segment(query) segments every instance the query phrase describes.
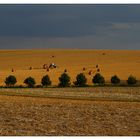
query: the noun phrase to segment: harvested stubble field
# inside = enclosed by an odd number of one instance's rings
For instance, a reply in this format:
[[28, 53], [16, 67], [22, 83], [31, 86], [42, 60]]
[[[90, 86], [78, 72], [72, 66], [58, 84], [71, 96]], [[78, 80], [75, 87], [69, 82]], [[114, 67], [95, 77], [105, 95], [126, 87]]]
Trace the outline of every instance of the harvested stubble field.
[[[0, 135], [50, 135], [93, 135], [114, 135], [116, 136], [121, 135], [140, 135], [140, 88], [136, 87], [131, 88], [129, 87], [120, 87], [115, 88], [111, 87], [98, 87], [94, 88], [61, 88], [27, 89], [0, 89]], [[116, 100], [118, 96], [120, 101]]]
[[[105, 77], [106, 81], [110, 81], [111, 76], [115, 75], [115, 74], [119, 76], [122, 80], [126, 80], [130, 74], [134, 75], [138, 79], [140, 80], [140, 65], [139, 67], [140, 61], [140, 51], [117, 50], [80, 50], [72, 49], [74, 50], [56, 49], [53, 50], [49, 49], [43, 50], [0, 50], [0, 85], [4, 85], [4, 81], [7, 76], [12, 74], [16, 76], [17, 80], [17, 85], [23, 84], [24, 79], [29, 76], [30, 76], [34, 77], [38, 85], [39, 84], [40, 84], [41, 79], [44, 75], [48, 74], [50, 77], [52, 81], [52, 85], [57, 85], [58, 83], [58, 78], [64, 71], [66, 69], [71, 78], [71, 83], [76, 80], [75, 79], [76, 75], [82, 72], [85, 74], [88, 80], [88, 84], [92, 84], [92, 78], [96, 71], [95, 66], [98, 64], [100, 71], [101, 74]], [[55, 69], [53, 69], [48, 72], [44, 69], [42, 69], [43, 64], [51, 64], [49, 63], [54, 63], [59, 67]], [[91, 69], [93, 73], [90, 75], [88, 74]], [[29, 70], [29, 66], [30, 67], [34, 68], [31, 70]], [[83, 71], [83, 67], [87, 68], [85, 69], [87, 70]], [[12, 68], [14, 69], [14, 72], [11, 72]]]

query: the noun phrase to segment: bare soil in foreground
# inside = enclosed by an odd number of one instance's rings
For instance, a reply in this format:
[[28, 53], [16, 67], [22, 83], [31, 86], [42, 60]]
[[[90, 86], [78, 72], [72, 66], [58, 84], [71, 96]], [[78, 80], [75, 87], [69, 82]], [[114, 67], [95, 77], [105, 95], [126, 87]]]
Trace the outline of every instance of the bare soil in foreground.
[[[16, 135], [28, 136], [32, 135], [51, 136], [59, 136], [63, 135], [68, 136], [70, 135], [75, 136], [90, 136], [113, 136], [131, 136], [140, 135], [140, 103], [138, 99], [136, 102], [129, 100], [128, 95], [130, 95], [133, 99], [135, 94], [139, 100], [139, 88], [103, 88], [97, 87], [99, 88], [77, 88], [55, 89], [23, 89], [21, 90], [23, 94], [20, 93], [20, 89], [1, 89], [0, 100], [0, 135]], [[89, 97], [92, 99], [98, 94], [98, 100], [81, 99], [79, 101], [80, 96]], [[107, 99], [110, 95], [112, 100], [100, 100], [101, 94], [99, 93], [108, 94], [103, 99]], [[122, 98], [126, 99], [122, 101], [115, 101], [114, 99], [119, 94]], [[66, 94], [71, 94], [71, 98], [59, 99], [58, 95], [63, 98]], [[54, 98], [48, 98], [47, 95], [49, 95], [52, 94]], [[33, 94], [41, 96], [36, 97], [32, 96]], [[79, 97], [74, 100], [74, 95]], [[111, 96], [113, 93], [116, 96]], [[47, 93], [44, 92], [47, 91]], [[57, 92], [57, 94], [54, 93]]]

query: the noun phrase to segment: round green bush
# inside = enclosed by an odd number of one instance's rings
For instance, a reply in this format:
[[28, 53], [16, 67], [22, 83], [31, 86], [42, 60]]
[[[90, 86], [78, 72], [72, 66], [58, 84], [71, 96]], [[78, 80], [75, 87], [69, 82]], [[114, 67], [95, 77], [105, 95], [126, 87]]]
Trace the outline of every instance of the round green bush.
[[43, 86], [47, 86], [51, 85], [52, 82], [51, 81], [49, 76], [48, 75], [44, 75], [46, 76], [43, 76], [42, 80], [41, 78], [41, 83]]
[[135, 77], [131, 75], [128, 77], [127, 84], [129, 85], [133, 85], [137, 83], [137, 81]]
[[7, 86], [11, 86], [15, 85], [17, 81], [15, 76], [11, 75], [7, 77], [6, 78], [5, 83]]
[[120, 82], [120, 78], [116, 75], [115, 75], [111, 77], [111, 83], [114, 84], [119, 84]]
[[83, 73], [81, 73], [76, 76], [76, 81], [73, 83], [77, 86], [86, 86], [87, 80], [87, 79]]
[[24, 82], [28, 87], [34, 87], [34, 86], [36, 83], [34, 78], [30, 77], [29, 77], [25, 79]]
[[103, 76], [99, 73], [95, 74], [95, 77], [94, 75], [92, 81], [94, 84], [98, 84], [101, 85], [105, 83], [105, 80]]
[[67, 73], [63, 73], [59, 78], [59, 85], [57, 86], [64, 87], [69, 87], [70, 85], [70, 78], [68, 74]]

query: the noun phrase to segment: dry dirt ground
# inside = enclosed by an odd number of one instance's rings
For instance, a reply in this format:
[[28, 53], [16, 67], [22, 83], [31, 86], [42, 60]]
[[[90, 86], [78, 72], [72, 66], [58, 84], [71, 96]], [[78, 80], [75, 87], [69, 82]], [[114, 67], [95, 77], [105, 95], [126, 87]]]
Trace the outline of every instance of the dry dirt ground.
[[[11, 74], [16, 76], [18, 81], [17, 84], [23, 84], [23, 82], [26, 77], [30, 76], [34, 77], [38, 85], [39, 84], [40, 84], [41, 79], [44, 75], [48, 74], [50, 76], [53, 85], [57, 85], [58, 83], [58, 77], [63, 73], [66, 68], [68, 73], [71, 77], [71, 82], [72, 84], [74, 80], [75, 82], [75, 77], [78, 73], [83, 72], [85, 72], [84, 73], [88, 79], [88, 84], [92, 84], [92, 78], [95, 73], [96, 68], [95, 67], [98, 63], [100, 71], [100, 72], [105, 78], [108, 82], [111, 79], [109, 78], [115, 74], [117, 74], [121, 79], [122, 80], [126, 80], [130, 74], [134, 75], [135, 76], [140, 80], [140, 51], [128, 51], [124, 50], [120, 51], [114, 50], [75, 50], [77, 49], [71, 50], [58, 49], [50, 50], [52, 49], [47, 49], [45, 50], [0, 50], [0, 85], [4, 84], [5, 77], [6, 77]], [[54, 63], [59, 67], [56, 69], [50, 70], [48, 73], [46, 70], [42, 69], [43, 64], [47, 63], [46, 64]], [[88, 74], [91, 69], [94, 73], [92, 75], [88, 75]], [[33, 69], [29, 71], [29, 67], [33, 67]], [[87, 68], [85, 69], [87, 70], [83, 71], [83, 67]], [[11, 72], [12, 68], [14, 69], [14, 72]]]
[[[47, 94], [59, 95], [62, 97], [66, 94], [74, 94], [75, 92], [75, 97], [81, 95], [89, 94], [89, 92], [92, 94], [101, 94], [102, 91], [104, 95], [105, 94], [113, 94], [123, 96], [127, 99], [127, 95], [132, 95], [133, 98], [136, 94], [139, 99], [139, 88], [101, 88], [72, 88], [60, 89], [55, 89], [41, 89], [39, 93], [39, 89], [22, 89], [23, 94], [20, 96], [21, 92], [17, 93], [17, 90], [20, 91], [19, 89], [15, 90], [15, 95], [14, 93], [14, 89], [1, 89], [0, 100], [0, 135], [20, 135], [24, 136], [31, 135], [37, 135], [46, 136], [51, 135], [55, 136], [68, 135], [77, 136], [81, 135], [88, 136], [90, 135], [95, 136], [109, 136], [111, 135], [116, 136], [120, 136], [124, 135], [127, 136], [131, 136], [140, 135], [140, 101], [135, 101], [137, 102], [127, 100], [121, 101], [113, 101], [113, 97], [111, 101], [99, 100], [91, 100], [87, 99], [83, 100], [75, 99], [77, 100], [71, 99], [49, 98], [48, 99]], [[37, 98], [32, 96], [33, 92], [34, 94], [41, 94]], [[27, 97], [27, 93], [31, 95]], [[61, 95], [62, 91], [65, 93]], [[57, 94], [52, 93], [57, 92]], [[38, 92], [34, 92], [38, 90]], [[110, 96], [115, 97], [117, 96]], [[47, 93], [44, 92], [47, 91]]]

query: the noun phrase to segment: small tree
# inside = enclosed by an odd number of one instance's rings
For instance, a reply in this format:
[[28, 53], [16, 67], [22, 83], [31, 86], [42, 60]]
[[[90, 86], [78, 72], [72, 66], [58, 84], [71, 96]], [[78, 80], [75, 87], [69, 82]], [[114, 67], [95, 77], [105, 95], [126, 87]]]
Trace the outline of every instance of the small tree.
[[14, 86], [15, 85], [17, 81], [15, 76], [11, 75], [7, 77], [6, 76], [5, 84], [8, 86]]
[[87, 79], [83, 73], [81, 73], [76, 76], [76, 81], [74, 83], [75, 85], [80, 86], [86, 86], [87, 80]]
[[34, 87], [34, 86], [36, 83], [34, 78], [30, 77], [29, 77], [25, 79], [24, 82], [27, 86], [28, 84], [28, 87]]
[[63, 73], [59, 78], [60, 83], [59, 84], [60, 87], [66, 87], [70, 86], [70, 78], [68, 74], [67, 73]]
[[43, 76], [43, 77], [41, 81], [41, 83], [43, 86], [47, 86], [51, 85], [52, 82], [51, 81], [49, 76], [47, 75]]
[[99, 73], [95, 74], [95, 76], [93, 76], [92, 82], [96, 84], [99, 84], [100, 85], [105, 83], [105, 80], [103, 76]]
[[129, 76], [127, 81], [128, 85], [133, 85], [137, 83], [137, 81], [135, 77], [131, 75]]
[[116, 75], [115, 75], [111, 77], [111, 83], [114, 84], [119, 84], [120, 82], [120, 80], [118, 76]]

